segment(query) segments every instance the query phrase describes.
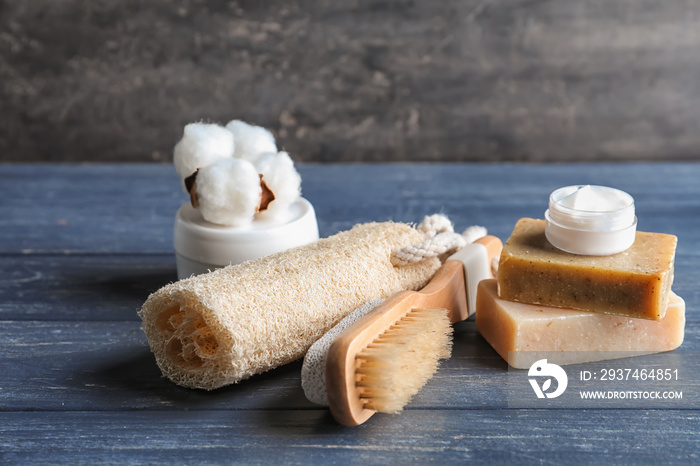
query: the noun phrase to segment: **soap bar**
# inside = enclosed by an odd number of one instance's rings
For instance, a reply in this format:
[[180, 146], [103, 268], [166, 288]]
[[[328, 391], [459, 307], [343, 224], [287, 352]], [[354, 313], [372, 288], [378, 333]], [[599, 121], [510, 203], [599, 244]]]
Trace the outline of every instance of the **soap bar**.
[[528, 368], [536, 361], [548, 356], [541, 352], [563, 352], [557, 359], [563, 364], [575, 364], [627, 357], [633, 352], [648, 354], [672, 350], [683, 343], [685, 323], [685, 302], [671, 291], [668, 307], [664, 318], [659, 321], [525, 304], [502, 300], [498, 298], [496, 280], [491, 279], [480, 282], [478, 289], [476, 311], [476, 325], [479, 332], [504, 360], [516, 368]]
[[677, 238], [672, 235], [657, 233], [637, 232], [634, 244], [623, 252], [607, 256], [586, 256], [567, 253], [556, 248], [545, 238], [545, 220], [523, 218], [518, 221], [501, 254], [498, 275], [499, 297], [506, 300], [532, 304], [568, 308], [656, 320], [663, 318], [667, 305], [673, 279], [675, 254]]

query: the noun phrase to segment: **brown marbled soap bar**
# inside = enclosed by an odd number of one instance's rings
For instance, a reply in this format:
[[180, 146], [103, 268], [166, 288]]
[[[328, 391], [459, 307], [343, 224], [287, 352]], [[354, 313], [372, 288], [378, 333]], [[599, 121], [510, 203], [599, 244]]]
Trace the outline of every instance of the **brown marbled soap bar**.
[[677, 238], [672, 235], [637, 231], [634, 244], [627, 250], [610, 256], [586, 256], [567, 253], [553, 247], [545, 237], [545, 221], [527, 218], [518, 221], [501, 254], [498, 275], [498, 292], [501, 299], [529, 304], [559, 307], [656, 320], [662, 319], [666, 311], [673, 281], [675, 253]]

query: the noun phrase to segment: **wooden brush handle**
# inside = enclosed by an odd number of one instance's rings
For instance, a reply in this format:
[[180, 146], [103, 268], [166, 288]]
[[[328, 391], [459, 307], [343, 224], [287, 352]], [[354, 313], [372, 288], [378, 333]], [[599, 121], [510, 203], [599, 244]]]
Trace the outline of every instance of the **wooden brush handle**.
[[[356, 356], [363, 349], [413, 308], [443, 308], [449, 310], [450, 319], [453, 323], [467, 318], [470, 314], [467, 296], [468, 278], [465, 274], [465, 268], [470, 264], [461, 260], [449, 260], [461, 254], [459, 253], [449, 258], [438, 270], [428, 285], [420, 291], [405, 291], [394, 294], [340, 335], [329, 348], [326, 363], [326, 386], [330, 410], [335, 419], [342, 424], [351, 426], [361, 424], [374, 414], [374, 410], [364, 408], [356, 384]], [[502, 245], [498, 237], [488, 236], [475, 241], [487, 250], [489, 277], [491, 259], [501, 252]], [[462, 253], [463, 258], [470, 255]]]

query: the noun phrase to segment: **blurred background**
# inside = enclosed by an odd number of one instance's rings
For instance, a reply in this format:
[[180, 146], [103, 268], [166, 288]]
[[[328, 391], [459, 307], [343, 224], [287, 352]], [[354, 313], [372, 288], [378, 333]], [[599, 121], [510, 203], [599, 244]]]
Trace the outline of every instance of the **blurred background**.
[[320, 162], [419, 161], [573, 161], [700, 160], [700, 3], [696, 0], [520, 0], [366, 1], [0, 0], [0, 162], [64, 161], [169, 162], [185, 123], [196, 121], [225, 123], [236, 118], [267, 127], [295, 160]]

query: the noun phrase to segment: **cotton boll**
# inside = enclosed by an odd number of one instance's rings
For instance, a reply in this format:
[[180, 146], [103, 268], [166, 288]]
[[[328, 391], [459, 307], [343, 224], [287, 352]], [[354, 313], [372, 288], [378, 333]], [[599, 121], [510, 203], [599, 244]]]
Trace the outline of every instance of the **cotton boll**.
[[196, 180], [196, 191], [199, 204], [199, 208], [204, 219], [210, 222], [222, 225], [237, 226], [245, 225], [251, 222], [260, 203], [262, 189], [259, 175], [252, 163], [241, 159], [225, 158], [205, 167], [198, 172]]
[[262, 179], [275, 196], [275, 199], [271, 202], [266, 210], [258, 214], [261, 218], [279, 218], [286, 213], [289, 206], [299, 198], [300, 192], [301, 178], [294, 166], [293, 162], [287, 152], [280, 152], [276, 153], [262, 153], [255, 163], [255, 167], [262, 176]]
[[233, 120], [225, 126], [234, 136], [236, 143], [235, 151], [233, 157], [255, 162], [260, 154], [268, 152], [277, 152], [274, 136], [266, 129], [262, 127], [250, 125], [240, 120]]
[[176, 145], [174, 149], [174, 164], [177, 172], [183, 180], [194, 173], [199, 168], [203, 168], [222, 158], [229, 158], [233, 156], [235, 146], [233, 134], [225, 128], [216, 124], [192, 123], [185, 126], [182, 139]]

